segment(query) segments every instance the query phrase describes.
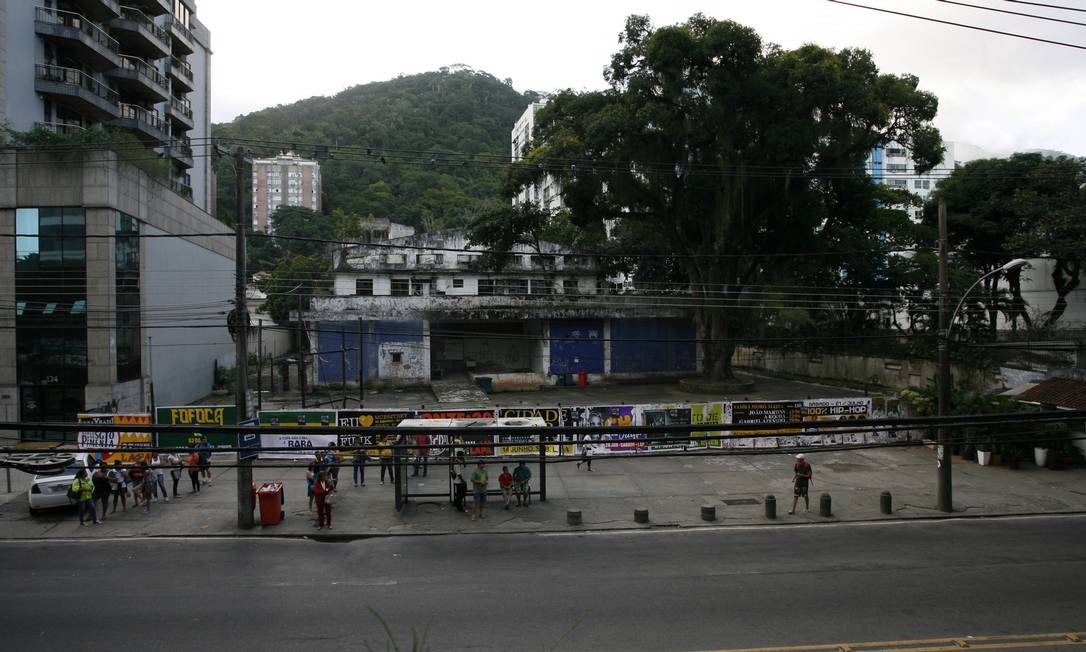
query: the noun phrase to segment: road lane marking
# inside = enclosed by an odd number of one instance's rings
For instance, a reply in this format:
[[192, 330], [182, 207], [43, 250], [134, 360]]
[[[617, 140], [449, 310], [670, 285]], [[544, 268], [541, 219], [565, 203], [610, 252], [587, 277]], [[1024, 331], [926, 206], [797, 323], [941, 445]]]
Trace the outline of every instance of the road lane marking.
[[752, 648], [722, 648], [710, 652], [826, 652], [830, 651], [847, 652], [941, 652], [968, 649], [1024, 649], [1046, 647], [1079, 646], [1086, 645], [1083, 632], [1058, 632], [1017, 635], [961, 636], [941, 638], [886, 641]]

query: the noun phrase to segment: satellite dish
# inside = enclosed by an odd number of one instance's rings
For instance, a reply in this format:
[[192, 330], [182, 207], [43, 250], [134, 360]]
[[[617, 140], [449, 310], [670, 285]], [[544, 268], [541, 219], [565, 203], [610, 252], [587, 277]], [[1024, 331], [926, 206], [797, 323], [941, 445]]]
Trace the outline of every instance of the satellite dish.
[[71, 464], [75, 460], [75, 455], [71, 453], [45, 452], [29, 452], [25, 453], [16, 453], [0, 454], [0, 467], [14, 468], [27, 473], [47, 475], [53, 473], [58, 473]]

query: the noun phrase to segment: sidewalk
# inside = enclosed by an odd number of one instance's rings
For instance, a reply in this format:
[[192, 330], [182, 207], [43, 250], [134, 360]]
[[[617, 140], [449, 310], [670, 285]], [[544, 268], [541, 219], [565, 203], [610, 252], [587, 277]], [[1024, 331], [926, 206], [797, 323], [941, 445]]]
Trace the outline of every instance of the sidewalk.
[[[0, 495], [0, 539], [97, 538], [144, 536], [320, 536], [324, 538], [433, 534], [590, 531], [615, 529], [811, 523], [943, 517], [935, 507], [936, 468], [932, 449], [908, 448], [809, 453], [815, 471], [810, 511], [790, 516], [792, 455], [692, 456], [669, 458], [594, 458], [592, 471], [576, 468], [575, 459], [547, 465], [548, 501], [534, 499], [530, 507], [502, 510], [500, 497], [490, 495], [484, 519], [473, 523], [443, 498], [426, 498], [409, 504], [401, 514], [394, 511], [392, 483], [379, 484], [378, 466], [367, 467], [366, 487], [353, 488], [349, 464], [340, 470], [339, 498], [333, 514], [335, 529], [316, 531], [305, 494], [304, 466], [289, 469], [255, 466], [254, 481], [285, 480], [286, 519], [278, 525], [243, 531], [236, 529], [235, 470], [215, 469], [213, 483], [197, 494], [188, 493], [188, 478], [182, 478], [180, 498], [152, 504], [150, 515], [136, 509], [109, 515], [103, 525], [80, 528], [74, 508], [52, 511], [33, 518], [28, 514], [25, 492], [29, 476], [13, 471], [13, 485], [22, 491]], [[954, 459], [954, 516], [994, 516], [1024, 514], [1086, 512], [1086, 468], [1053, 472], [1024, 462], [1021, 468], [987, 467]], [[433, 493], [448, 491], [447, 466], [436, 465], [417, 490]], [[825, 492], [832, 496], [832, 518], [818, 516], [819, 498]], [[764, 498], [769, 493], [777, 497], [777, 520], [765, 518]], [[893, 514], [880, 514], [879, 497], [884, 490], [893, 493]], [[574, 528], [566, 524], [566, 510], [582, 509], [583, 525]], [[641, 526], [632, 519], [635, 508], [648, 508], [651, 523]], [[501, 460], [487, 462], [492, 489], [496, 489]], [[716, 505], [716, 521], [701, 521], [701, 505]], [[533, 467], [533, 488], [539, 488], [539, 470]], [[216, 460], [226, 464], [228, 456], [216, 455]]]

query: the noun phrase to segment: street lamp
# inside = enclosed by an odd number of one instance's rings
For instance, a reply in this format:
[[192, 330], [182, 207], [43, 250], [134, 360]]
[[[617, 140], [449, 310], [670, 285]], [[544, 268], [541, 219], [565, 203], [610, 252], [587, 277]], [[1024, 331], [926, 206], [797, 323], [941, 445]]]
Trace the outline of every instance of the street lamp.
[[[985, 279], [1020, 268], [1028, 264], [1028, 260], [1016, 258], [996, 269], [981, 276], [965, 291], [948, 320], [944, 322], [946, 299], [948, 295], [947, 266], [944, 235], [940, 244], [940, 337], [938, 345], [939, 351], [939, 383], [938, 408], [940, 417], [946, 416], [949, 411], [951, 392], [951, 373], [949, 352], [950, 336], [954, 326], [956, 317], [970, 292]], [[937, 450], [938, 488], [938, 506], [941, 511], [953, 512], [951, 464], [949, 453], [949, 429], [940, 425], [940, 444]], [[941, 229], [945, 235], [945, 207], [940, 206]]]

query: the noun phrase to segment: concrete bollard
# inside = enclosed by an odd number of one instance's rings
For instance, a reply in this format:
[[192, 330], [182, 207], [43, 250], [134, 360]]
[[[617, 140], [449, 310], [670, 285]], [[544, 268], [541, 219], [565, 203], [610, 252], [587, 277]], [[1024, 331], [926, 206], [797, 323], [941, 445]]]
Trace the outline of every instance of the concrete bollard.
[[832, 517], [831, 502], [831, 496], [827, 493], [822, 493], [820, 499], [820, 516], [825, 517]]
[[573, 526], [577, 526], [582, 524], [582, 515], [581, 510], [567, 510], [567, 524]]
[[648, 509], [634, 509], [634, 519], [636, 523], [644, 524], [649, 522], [649, 513]]
[[892, 497], [890, 491], [883, 491], [880, 495], [880, 510], [882, 514], [888, 515], [892, 513]]
[[716, 521], [716, 507], [713, 505], [701, 505], [701, 516], [702, 520], [707, 521]]
[[776, 519], [776, 500], [774, 495], [767, 495], [765, 498], [765, 517], [768, 519]]

